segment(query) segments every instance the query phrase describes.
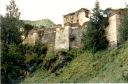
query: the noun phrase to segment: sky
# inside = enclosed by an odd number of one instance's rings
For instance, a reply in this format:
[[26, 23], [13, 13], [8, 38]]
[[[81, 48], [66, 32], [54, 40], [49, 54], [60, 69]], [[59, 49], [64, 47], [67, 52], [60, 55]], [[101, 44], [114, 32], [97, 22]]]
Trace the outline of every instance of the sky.
[[[65, 15], [72, 12], [79, 10], [81, 8], [86, 8], [90, 10], [95, 7], [94, 6], [96, 1], [97, 0], [15, 0], [17, 5], [20, 10], [19, 10], [21, 13], [20, 19], [26, 20], [30, 20], [34, 21], [35, 20], [39, 20], [48, 18], [52, 20], [54, 23], [58, 24], [62, 24], [63, 22], [63, 15]], [[100, 7], [103, 9], [110, 7], [114, 9], [123, 8], [125, 7], [125, 1], [128, 5], [128, 0], [99, 0], [100, 4]], [[0, 13], [1, 15], [5, 15], [6, 11], [6, 5], [8, 5], [10, 1], [11, 0], [0, 0]]]

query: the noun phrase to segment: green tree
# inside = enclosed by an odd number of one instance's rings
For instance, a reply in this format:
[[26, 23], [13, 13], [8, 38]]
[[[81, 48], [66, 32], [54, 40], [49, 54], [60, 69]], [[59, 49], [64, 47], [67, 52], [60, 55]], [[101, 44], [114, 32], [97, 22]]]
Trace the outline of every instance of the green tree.
[[11, 0], [10, 3], [10, 5], [7, 5], [7, 9], [6, 7], [7, 11], [6, 16], [10, 18], [14, 18], [19, 19], [21, 13], [20, 13], [18, 8], [15, 2], [15, 0]]
[[24, 27], [24, 34], [26, 38], [30, 30], [32, 30], [34, 27], [33, 26], [29, 24], [25, 24]]
[[22, 56], [21, 52], [19, 48], [19, 44], [21, 43], [21, 34], [19, 30], [22, 25], [20, 20], [19, 19], [20, 13], [18, 12], [18, 8], [17, 8], [14, 0], [11, 0], [10, 3], [11, 4], [7, 6], [7, 12], [5, 17], [1, 17], [0, 20], [1, 18], [0, 26], [1, 24], [1, 46], [2, 44], [1, 49], [1, 59], [2, 67], [1, 65], [2, 69], [1, 67], [2, 75], [2, 83], [6, 83], [10, 82], [10, 80], [17, 78], [17, 75], [18, 77], [21, 69], [21, 63], [23, 63], [23, 54]]
[[18, 23], [17, 20], [14, 18], [10, 18], [2, 17], [1, 20], [1, 39], [2, 43], [10, 44], [13, 43], [19, 44], [21, 41], [21, 34], [18, 27], [19, 27], [20, 23], [19, 25], [19, 21]]
[[100, 10], [99, 3], [97, 0], [94, 10], [93, 8], [93, 13], [90, 19], [90, 20], [87, 25], [87, 31], [83, 33], [83, 37], [82, 40], [85, 45], [85, 47], [90, 49], [94, 52], [99, 51], [97, 50], [101, 50], [107, 48], [108, 44], [108, 42], [106, 38], [105, 31], [105, 29], [108, 24], [108, 17], [104, 17], [104, 12]]
[[6, 12], [7, 10], [6, 16], [5, 17], [1, 17], [1, 36], [2, 34], [1, 38], [3, 43], [11, 44], [12, 43], [16, 43], [17, 44], [21, 42], [21, 34], [19, 30], [23, 23], [19, 20], [20, 14], [19, 10], [16, 5], [14, 0], [11, 0], [10, 3], [10, 5], [7, 5]]

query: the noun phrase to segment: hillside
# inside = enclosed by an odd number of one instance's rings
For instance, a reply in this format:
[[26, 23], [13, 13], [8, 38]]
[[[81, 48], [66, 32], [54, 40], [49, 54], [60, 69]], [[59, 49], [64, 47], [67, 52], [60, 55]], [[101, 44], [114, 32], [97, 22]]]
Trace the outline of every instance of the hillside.
[[124, 44], [118, 49], [111, 49], [103, 51], [98, 52], [95, 54], [90, 53], [90, 51], [86, 50], [85, 51], [75, 50], [70, 51], [77, 55], [69, 64], [60, 70], [58, 71], [58, 75], [57, 75], [54, 73], [50, 74], [49, 72], [44, 70], [41, 68], [37, 70], [23, 81], [23, 83], [44, 83], [48, 82], [51, 83], [51, 82], [58, 83], [66, 82], [81, 83], [86, 82], [93, 83], [98, 82], [96, 83], [103, 82], [109, 82], [113, 83], [120, 82], [128, 82], [128, 42]]
[[51, 28], [57, 25], [50, 20], [48, 19], [43, 19], [41, 20], [32, 21], [28, 20], [23, 20], [25, 24], [31, 24], [31, 25], [39, 27], [44, 26], [46, 28]]

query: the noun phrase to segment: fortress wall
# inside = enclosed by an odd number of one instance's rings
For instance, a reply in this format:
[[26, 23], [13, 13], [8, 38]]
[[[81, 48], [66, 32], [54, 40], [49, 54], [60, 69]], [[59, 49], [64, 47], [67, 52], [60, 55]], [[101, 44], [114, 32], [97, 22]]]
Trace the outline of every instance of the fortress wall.
[[70, 31], [70, 38], [69, 36], [70, 42], [69, 41], [70, 44], [69, 45], [71, 49], [74, 48], [79, 48], [83, 47], [83, 45], [81, 41], [82, 34], [84, 30], [84, 28], [81, 28], [77, 27], [75, 28], [71, 28]]
[[113, 15], [109, 18], [109, 24], [107, 28], [106, 29], [107, 38], [109, 41], [109, 46], [112, 47], [116, 47], [117, 45], [117, 25], [116, 27], [117, 23], [116, 21], [117, 17], [116, 19], [117, 15], [115, 15], [117, 14]]
[[64, 28], [56, 28], [56, 32], [55, 41], [55, 50], [57, 51], [65, 49], [63, 50], [69, 50], [69, 28], [71, 27], [67, 26]]
[[27, 44], [26, 43], [34, 45], [36, 41], [42, 41], [40, 42], [45, 43], [49, 46], [50, 46], [54, 47], [55, 43], [55, 39], [56, 31], [55, 33], [56, 28], [50, 28], [46, 29], [34, 29], [30, 31], [29, 32], [27, 36], [23, 41], [23, 44]]
[[26, 43], [31, 44], [33, 44], [31, 45], [35, 44], [36, 40], [40, 39], [39, 38], [38, 34], [36, 30], [33, 30], [29, 31], [29, 32], [27, 36], [23, 41], [23, 44], [28, 44]]
[[50, 29], [46, 29], [45, 28], [44, 33], [40, 40], [42, 41], [40, 42], [47, 44], [50, 48], [50, 46], [54, 47], [55, 45], [55, 38], [56, 32], [55, 33], [56, 29], [57, 28], [52, 28]]
[[[89, 11], [87, 10], [82, 9], [78, 11], [64, 16], [64, 26], [65, 24], [64, 28], [63, 28], [60, 26], [59, 26], [56, 28], [39, 29], [34, 29], [29, 32], [27, 37], [24, 39], [23, 43], [35, 44], [35, 42], [39, 40], [43, 43], [45, 43], [49, 46], [51, 46], [55, 48], [56, 51], [61, 50], [63, 49], [68, 50], [72, 48], [81, 48], [83, 46], [81, 42], [81, 39], [83, 31], [87, 31], [86, 30], [85, 26], [87, 26], [86, 23], [88, 23], [89, 20], [88, 15]], [[106, 27], [106, 32], [107, 38], [109, 41], [109, 47], [116, 47], [119, 42], [120, 44], [120, 38], [121, 38], [119, 34], [119, 31], [118, 31], [122, 15], [123, 17], [125, 13], [125, 10], [121, 9], [122, 10], [113, 10], [113, 12], [111, 16], [109, 18], [109, 24], [107, 28]], [[66, 26], [65, 23], [67, 24]]]

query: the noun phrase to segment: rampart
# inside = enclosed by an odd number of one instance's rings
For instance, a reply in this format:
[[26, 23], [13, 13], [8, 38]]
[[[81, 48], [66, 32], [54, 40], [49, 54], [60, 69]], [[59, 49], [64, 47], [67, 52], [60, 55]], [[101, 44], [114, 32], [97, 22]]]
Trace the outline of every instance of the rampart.
[[[75, 12], [64, 15], [64, 27], [59, 26], [55, 28], [39, 29], [34, 29], [29, 32], [27, 37], [24, 39], [23, 43], [26, 43], [35, 44], [35, 42], [39, 40], [43, 43], [48, 44], [46, 45], [51, 46], [57, 51], [63, 49], [70, 50], [68, 49], [74, 48], [78, 48], [83, 47], [83, 45], [81, 41], [81, 38], [84, 31], [86, 31], [87, 24], [89, 20], [89, 10], [82, 8], [81, 9]], [[115, 47], [121, 42], [120, 39], [121, 38], [118, 31], [119, 26], [122, 19], [121, 17], [126, 13], [126, 10], [124, 9], [115, 9], [111, 11], [111, 14], [109, 18], [109, 24], [107, 28], [106, 27], [106, 32], [107, 38], [109, 41], [109, 46], [111, 47]]]

